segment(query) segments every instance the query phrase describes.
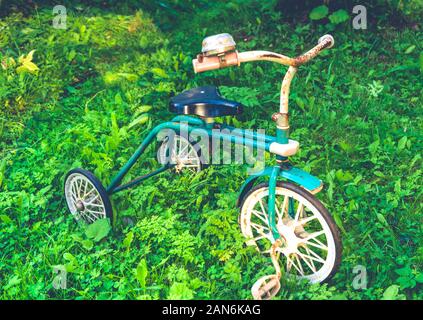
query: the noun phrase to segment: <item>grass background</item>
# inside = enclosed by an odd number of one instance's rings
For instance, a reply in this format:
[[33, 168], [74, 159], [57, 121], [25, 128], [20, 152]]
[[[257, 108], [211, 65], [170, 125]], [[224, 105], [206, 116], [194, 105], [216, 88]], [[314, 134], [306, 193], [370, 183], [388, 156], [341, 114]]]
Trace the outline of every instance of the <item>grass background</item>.
[[[94, 1], [88, 2], [62, 1], [67, 9], [67, 29], [52, 29], [53, 3], [49, 1], [8, 1], [2, 4], [0, 23], [0, 251], [0, 299], [251, 299], [250, 287], [259, 277], [272, 272], [271, 262], [244, 245], [237, 222], [238, 213], [235, 204], [238, 189], [246, 177], [246, 168], [235, 166], [212, 167], [195, 176], [163, 174], [112, 198], [117, 222], [108, 237], [97, 242], [87, 237], [68, 214], [63, 196], [63, 179], [69, 169], [81, 166], [92, 171], [106, 184], [130, 156], [142, 139], [153, 126], [171, 117], [166, 107], [170, 96], [187, 88], [209, 84], [219, 85], [226, 97], [242, 102], [248, 107], [241, 117], [226, 120], [232, 124], [249, 128], [263, 128], [273, 135], [275, 127], [269, 116], [278, 108], [280, 80], [285, 71], [279, 67], [265, 62], [195, 75], [190, 60], [198, 53], [204, 36], [229, 31], [238, 43], [238, 50], [266, 49], [294, 56], [313, 46], [321, 35], [331, 32], [336, 39], [336, 46], [299, 70], [291, 89], [291, 136], [301, 142], [301, 151], [291, 159], [294, 164], [318, 176], [327, 186], [318, 197], [328, 208], [342, 231], [343, 259], [339, 272], [329, 284], [284, 283], [277, 299], [422, 299], [422, 177], [421, 173], [422, 127], [422, 35], [420, 21], [422, 9], [419, 1], [366, 1], [368, 30], [352, 29], [352, 3], [329, 1], [327, 15], [317, 20], [310, 19], [311, 11], [321, 5], [322, 1], [306, 1], [301, 5], [294, 1], [169, 1]], [[146, 172], [156, 165], [153, 147], [129, 174], [129, 179]], [[53, 288], [54, 266], [68, 270], [68, 288], [60, 291]], [[354, 268], [360, 264], [366, 268], [368, 278], [367, 289], [353, 289]], [[22, 59], [32, 50], [36, 70]], [[341, 21], [329, 17], [336, 11]]]

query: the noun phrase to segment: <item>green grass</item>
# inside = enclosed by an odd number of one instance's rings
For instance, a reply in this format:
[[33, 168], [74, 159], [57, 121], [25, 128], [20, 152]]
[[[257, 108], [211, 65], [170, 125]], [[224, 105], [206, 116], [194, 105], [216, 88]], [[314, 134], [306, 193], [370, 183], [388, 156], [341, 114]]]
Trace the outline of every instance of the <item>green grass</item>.
[[[259, 63], [197, 75], [192, 72], [191, 59], [198, 53], [204, 36], [229, 31], [238, 42], [238, 50], [267, 49], [293, 56], [313, 46], [322, 34], [331, 32], [337, 41], [335, 47], [301, 68], [292, 86], [290, 106], [292, 137], [300, 141], [302, 149], [291, 161], [322, 179], [326, 187], [319, 197], [333, 215], [342, 232], [343, 261], [337, 274], [329, 284], [285, 283], [277, 299], [423, 299], [421, 285], [423, 257], [421, 145], [422, 137], [422, 36], [418, 28], [394, 28], [385, 21], [365, 31], [352, 30], [348, 22], [337, 25], [307, 21], [285, 22], [285, 15], [269, 5], [257, 10], [257, 1], [217, 3], [195, 15], [190, 15], [191, 7], [159, 10], [150, 3], [137, 11], [133, 7], [91, 7], [70, 11], [66, 31], [51, 28], [51, 7], [42, 7], [26, 16], [12, 13], [0, 19], [0, 61], [14, 59], [17, 65], [0, 69], [0, 299], [163, 299], [167, 298], [228, 299], [251, 298], [250, 287], [258, 278], [272, 272], [270, 260], [245, 247], [237, 222], [238, 213], [235, 204], [238, 190], [247, 176], [245, 167], [233, 166], [211, 167], [194, 177], [165, 174], [148, 180], [139, 187], [113, 196], [113, 205], [117, 218], [113, 229], [105, 239], [95, 242], [84, 233], [68, 214], [63, 196], [63, 179], [68, 170], [78, 166], [91, 170], [106, 185], [153, 126], [171, 117], [167, 105], [170, 94], [195, 86], [212, 83], [221, 86], [224, 95], [249, 106], [235, 123], [246, 128], [263, 128], [274, 135], [274, 125], [269, 116], [278, 109], [279, 87], [284, 70], [270, 63]], [[156, 164], [154, 146], [129, 174], [128, 180], [146, 172]], [[32, 61], [39, 67], [39, 72], [17, 74], [18, 58], [36, 49]], [[61, 266], [68, 271], [68, 290], [53, 289], [54, 266]], [[367, 290], [353, 289], [354, 267], [364, 265], [368, 275]]]

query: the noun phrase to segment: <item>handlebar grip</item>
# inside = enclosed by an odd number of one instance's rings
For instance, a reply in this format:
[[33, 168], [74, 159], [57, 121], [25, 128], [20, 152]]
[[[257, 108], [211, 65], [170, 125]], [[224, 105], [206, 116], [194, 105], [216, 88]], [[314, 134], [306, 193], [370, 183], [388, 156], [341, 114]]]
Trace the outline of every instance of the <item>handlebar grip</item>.
[[328, 49], [333, 47], [335, 43], [333, 36], [329, 34], [326, 34], [319, 38], [318, 43], [319, 44], [324, 43], [322, 42], [327, 42], [330, 44], [326, 46], [323, 47]]
[[238, 57], [238, 53], [235, 51], [233, 52], [227, 53], [223, 55], [217, 56], [198, 56], [197, 59], [192, 60], [194, 71], [195, 73], [199, 73], [212, 70], [215, 70], [232, 66], [239, 66], [240, 62]]

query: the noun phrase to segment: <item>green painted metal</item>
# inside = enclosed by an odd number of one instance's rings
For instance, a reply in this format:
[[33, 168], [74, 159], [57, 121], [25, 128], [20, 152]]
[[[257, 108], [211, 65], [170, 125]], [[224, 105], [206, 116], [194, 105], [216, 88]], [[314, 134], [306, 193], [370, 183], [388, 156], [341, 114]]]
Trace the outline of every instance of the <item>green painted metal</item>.
[[276, 131], [276, 141], [281, 144], [287, 144], [289, 141], [289, 134], [288, 130], [284, 129], [277, 128]]
[[280, 237], [276, 224], [276, 214], [275, 210], [276, 190], [277, 179], [279, 175], [280, 170], [280, 166], [273, 166], [275, 167], [271, 168], [271, 172], [269, 180], [269, 185], [268, 208], [268, 215], [269, 225], [274, 238], [276, 239], [280, 238]]
[[[279, 177], [295, 183], [303, 187], [308, 190], [313, 190], [319, 188], [322, 184], [321, 180], [302, 170], [294, 167], [290, 167], [289, 169], [281, 169], [279, 173]], [[261, 177], [270, 177], [272, 173], [273, 167], [267, 167], [259, 172], [255, 174], [250, 176], [244, 183], [241, 187], [237, 204], [240, 205], [243, 198], [251, 187], [252, 187], [257, 179]]]
[[117, 187], [112, 190], [111, 191], [112, 194], [129, 188], [134, 186], [151, 177], [161, 173], [169, 169], [175, 165], [167, 165], [160, 168], [145, 175], [138, 177], [131, 181], [123, 185], [121, 185]]
[[248, 130], [236, 128], [231, 126], [222, 124], [220, 129], [228, 129], [232, 131], [231, 133], [235, 135], [242, 136], [246, 137], [244, 138], [259, 140], [263, 140], [266, 142], [276, 142], [276, 138], [272, 136], [267, 135], [258, 133], [251, 130]]
[[289, 197], [288, 212], [289, 216], [294, 219], [295, 219], [294, 204], [294, 199], [290, 198]]
[[[287, 144], [289, 141], [289, 132], [287, 129], [283, 129], [277, 128], [276, 131], [276, 139], [277, 143], [283, 144]], [[279, 161], [284, 161], [288, 158], [287, 157], [276, 155], [276, 159]]]
[[179, 116], [175, 116], [171, 121], [172, 122], [185, 122], [192, 125], [205, 126], [206, 124], [204, 120], [199, 118], [183, 115], [177, 115]]
[[[129, 170], [131, 169], [138, 159], [160, 131], [168, 129], [174, 130], [176, 132], [181, 132], [181, 131], [189, 133], [200, 128], [187, 124], [188, 123], [203, 126], [205, 122], [195, 121], [200, 119], [189, 117], [180, 116], [173, 119], [184, 120], [183, 122], [166, 122], [158, 125], [152, 129], [128, 161], [113, 179], [109, 186], [107, 187], [107, 191], [110, 195], [119, 186], [122, 180]], [[262, 141], [241, 136], [237, 136], [230, 133], [228, 134], [224, 132], [213, 132], [211, 128], [201, 127], [211, 138], [212, 134], [215, 139], [221, 139], [232, 143], [244, 145], [250, 147], [261, 149], [269, 152], [270, 142]]]
[[295, 167], [292, 167], [287, 170], [282, 170], [281, 172], [281, 176], [286, 179], [294, 182], [300, 185], [306, 189], [311, 191], [312, 190], [319, 188], [322, 184], [321, 180], [306, 172], [300, 169]]

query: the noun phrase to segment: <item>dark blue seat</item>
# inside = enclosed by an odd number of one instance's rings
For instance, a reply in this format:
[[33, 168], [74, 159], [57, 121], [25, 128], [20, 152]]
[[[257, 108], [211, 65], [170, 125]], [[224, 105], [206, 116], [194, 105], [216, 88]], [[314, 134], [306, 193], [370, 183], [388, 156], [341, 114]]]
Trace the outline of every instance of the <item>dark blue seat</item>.
[[243, 106], [237, 102], [225, 99], [221, 96], [217, 87], [213, 86], [204, 86], [185, 91], [171, 99], [169, 106], [170, 111], [177, 114], [194, 115], [202, 117], [216, 117], [241, 114], [243, 110]]

